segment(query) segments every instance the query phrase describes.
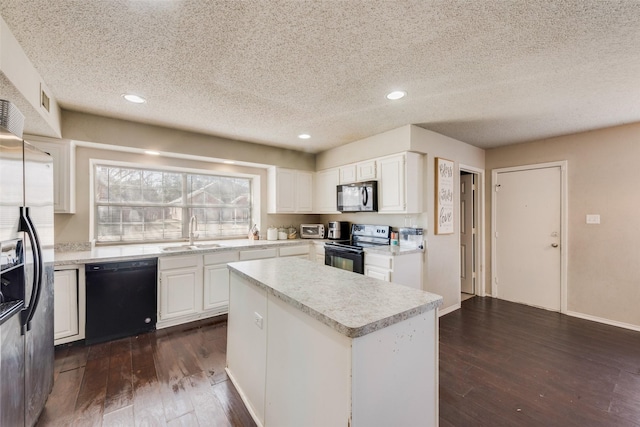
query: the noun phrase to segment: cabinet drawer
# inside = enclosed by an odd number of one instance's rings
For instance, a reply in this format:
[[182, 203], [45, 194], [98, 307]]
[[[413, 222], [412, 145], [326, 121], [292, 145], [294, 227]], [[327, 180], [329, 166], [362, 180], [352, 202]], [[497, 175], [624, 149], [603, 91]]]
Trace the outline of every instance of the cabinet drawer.
[[277, 257], [277, 248], [273, 248], [269, 249], [264, 249], [254, 250], [240, 251], [240, 260], [242, 261], [247, 260], [251, 260], [267, 258], [272, 258]]
[[302, 246], [297, 246], [283, 247], [279, 248], [279, 254], [281, 257], [286, 256], [291, 256], [298, 255], [309, 254], [310, 250], [310, 249], [309, 245], [304, 245]]
[[170, 257], [160, 257], [158, 261], [159, 261], [159, 269], [162, 270], [181, 268], [195, 267], [198, 266], [199, 260], [202, 256], [178, 256], [174, 257], [172, 256]]
[[393, 269], [393, 257], [389, 256], [380, 255], [365, 253], [365, 265], [368, 266], [370, 265], [387, 269]]
[[215, 253], [204, 255], [204, 264], [207, 265], [224, 264], [237, 261], [239, 260], [239, 251], [229, 251], [231, 252]]

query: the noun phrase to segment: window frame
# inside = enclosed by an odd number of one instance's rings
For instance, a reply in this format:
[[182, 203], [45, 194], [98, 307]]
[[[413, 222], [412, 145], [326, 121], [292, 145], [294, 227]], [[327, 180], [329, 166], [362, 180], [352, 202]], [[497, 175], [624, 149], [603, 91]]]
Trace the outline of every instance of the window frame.
[[[183, 214], [182, 226], [182, 237], [175, 239], [154, 239], [131, 241], [98, 241], [98, 222], [97, 218], [98, 206], [96, 199], [96, 166], [127, 168], [144, 171], [215, 176], [233, 178], [244, 178], [250, 180], [250, 194], [249, 207], [250, 211], [249, 228], [254, 224], [259, 224], [260, 212], [260, 175], [247, 173], [224, 171], [213, 169], [190, 168], [159, 164], [150, 164], [89, 158], [90, 168], [90, 210], [89, 214], [90, 230], [90, 240], [96, 245], [103, 246], [116, 245], [160, 243], [183, 242], [188, 240], [189, 215]], [[150, 207], [167, 206], [163, 204], [155, 203], [118, 202], [108, 205], [122, 207], [138, 207], [143, 208]], [[208, 237], [201, 240], [219, 240], [245, 238], [246, 234], [237, 234], [239, 235]], [[197, 204], [187, 207], [184, 200], [180, 207], [186, 212], [190, 209], [197, 209], [204, 206]], [[182, 198], [186, 197], [184, 186], [186, 181], [184, 179]]]

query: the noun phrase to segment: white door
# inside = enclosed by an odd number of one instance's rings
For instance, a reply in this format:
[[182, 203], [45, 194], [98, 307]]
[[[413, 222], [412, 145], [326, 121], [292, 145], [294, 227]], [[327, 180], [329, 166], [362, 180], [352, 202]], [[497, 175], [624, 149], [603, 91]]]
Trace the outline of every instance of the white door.
[[532, 169], [497, 172], [495, 184], [495, 230], [496, 260], [494, 278], [495, 296], [502, 299], [557, 311], [561, 310], [561, 262], [560, 239], [561, 233], [562, 179], [561, 166], [551, 166]]
[[475, 246], [474, 242], [475, 234], [474, 211], [474, 175], [469, 173], [461, 174], [460, 181], [460, 246], [461, 292], [469, 294], [475, 294], [475, 272], [474, 268]]

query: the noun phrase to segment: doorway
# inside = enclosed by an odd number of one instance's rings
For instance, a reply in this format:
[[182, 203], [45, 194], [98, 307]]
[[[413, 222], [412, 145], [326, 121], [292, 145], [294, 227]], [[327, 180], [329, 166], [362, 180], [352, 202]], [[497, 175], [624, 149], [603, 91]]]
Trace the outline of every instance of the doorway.
[[459, 216], [460, 232], [460, 302], [477, 295], [484, 296], [484, 283], [482, 269], [484, 263], [482, 215], [484, 208], [482, 190], [484, 183], [484, 171], [468, 166], [460, 165], [460, 205]]
[[567, 234], [566, 203], [566, 162], [554, 162], [511, 168], [497, 169], [493, 171], [492, 236], [492, 295], [498, 298], [560, 312], [566, 311], [566, 251], [563, 246]]

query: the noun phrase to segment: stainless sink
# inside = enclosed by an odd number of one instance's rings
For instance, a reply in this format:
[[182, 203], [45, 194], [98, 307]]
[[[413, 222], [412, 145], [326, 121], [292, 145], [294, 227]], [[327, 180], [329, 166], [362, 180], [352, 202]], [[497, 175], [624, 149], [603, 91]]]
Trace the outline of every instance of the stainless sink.
[[184, 244], [185, 245], [172, 246], [164, 247], [162, 250], [166, 252], [173, 252], [184, 251], [204, 249], [208, 249], [220, 247], [220, 245], [216, 244], [196, 244], [192, 245]]

